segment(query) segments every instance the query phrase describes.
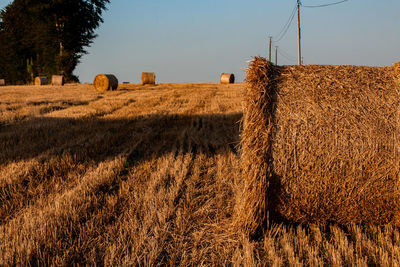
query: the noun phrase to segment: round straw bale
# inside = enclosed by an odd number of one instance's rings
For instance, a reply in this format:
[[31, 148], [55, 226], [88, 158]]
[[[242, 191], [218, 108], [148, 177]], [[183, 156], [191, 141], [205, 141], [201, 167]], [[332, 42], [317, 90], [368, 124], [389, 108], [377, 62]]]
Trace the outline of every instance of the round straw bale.
[[47, 85], [48, 83], [48, 78], [46, 77], [36, 77], [35, 80], [35, 85], [38, 86]]
[[52, 85], [59, 86], [63, 86], [64, 84], [64, 77], [61, 75], [52, 75]]
[[154, 72], [142, 72], [141, 79], [141, 84], [144, 85], [149, 84], [154, 85], [156, 83], [156, 79], [155, 74]]
[[220, 83], [223, 84], [231, 84], [235, 83], [235, 78], [234, 74], [230, 73], [222, 73], [220, 77]]
[[392, 224], [400, 227], [400, 99], [398, 93], [399, 87], [394, 67], [319, 66], [315, 65], [278, 67], [257, 56], [247, 71], [247, 87], [245, 97], [245, 108], [241, 138], [242, 151], [241, 156], [243, 188], [237, 196], [237, 203], [235, 211], [235, 224], [249, 233], [254, 233], [264, 222], [267, 212], [273, 218], [281, 218], [298, 223], [320, 223], [335, 222], [340, 224], [361, 223], [379, 225]]
[[114, 75], [110, 74], [98, 74], [95, 78], [93, 84], [96, 90], [100, 92], [101, 92], [112, 90], [116, 90], [118, 87], [118, 81], [117, 79]]
[[0, 79], [0, 86], [5, 86], [6, 84], [5, 85], [5, 80], [4, 79]]
[[396, 73], [399, 83], [400, 81], [400, 62], [398, 62], [394, 64], [395, 73]]

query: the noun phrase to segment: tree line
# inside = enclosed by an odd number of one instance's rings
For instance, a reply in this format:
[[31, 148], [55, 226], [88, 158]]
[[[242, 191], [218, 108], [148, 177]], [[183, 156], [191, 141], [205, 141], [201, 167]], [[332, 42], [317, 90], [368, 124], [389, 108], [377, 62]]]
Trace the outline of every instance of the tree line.
[[103, 21], [102, 14], [110, 0], [15, 0], [0, 11], [0, 78], [6, 79], [9, 84], [23, 84], [32, 82], [35, 76], [45, 76], [49, 77], [54, 74], [64, 75], [66, 81], [78, 81], [78, 77], [72, 74], [83, 55], [87, 53], [86, 49], [90, 46], [96, 36], [95, 31]]

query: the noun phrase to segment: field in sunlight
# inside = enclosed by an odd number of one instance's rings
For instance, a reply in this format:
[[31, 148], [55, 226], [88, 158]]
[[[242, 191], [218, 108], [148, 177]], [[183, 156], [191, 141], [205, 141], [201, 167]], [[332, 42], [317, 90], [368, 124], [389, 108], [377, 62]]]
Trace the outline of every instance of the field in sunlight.
[[235, 195], [241, 185], [240, 160], [240, 121], [242, 117], [242, 99], [244, 84], [223, 85], [215, 84], [162, 84], [151, 86], [121, 85], [118, 91], [99, 93], [90, 85], [45, 86], [41, 87], [18, 86], [0, 87], [0, 265], [95, 265], [232, 265], [340, 265], [379, 265], [394, 266], [400, 264], [400, 232], [390, 227], [379, 228], [362, 225], [340, 226], [290, 225], [272, 220], [259, 236], [250, 238], [238, 232], [231, 232], [229, 227], [235, 203]]

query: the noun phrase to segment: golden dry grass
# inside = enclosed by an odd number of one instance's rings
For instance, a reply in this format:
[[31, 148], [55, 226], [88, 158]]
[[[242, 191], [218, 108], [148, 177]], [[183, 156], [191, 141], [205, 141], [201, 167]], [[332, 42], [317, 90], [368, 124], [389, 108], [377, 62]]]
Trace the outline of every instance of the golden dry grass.
[[400, 234], [398, 229], [363, 225], [340, 226], [290, 225], [271, 220], [260, 235], [252, 239], [242, 233], [229, 231], [236, 197], [242, 187], [239, 154], [239, 133], [242, 114], [242, 96], [244, 85], [190, 84], [162, 84], [144, 87], [137, 85], [121, 85], [120, 90], [98, 94], [91, 85], [66, 85], [62, 87], [1, 87], [0, 95], [0, 265], [159, 265], [289, 265], [381, 265], [392, 266], [400, 264]]

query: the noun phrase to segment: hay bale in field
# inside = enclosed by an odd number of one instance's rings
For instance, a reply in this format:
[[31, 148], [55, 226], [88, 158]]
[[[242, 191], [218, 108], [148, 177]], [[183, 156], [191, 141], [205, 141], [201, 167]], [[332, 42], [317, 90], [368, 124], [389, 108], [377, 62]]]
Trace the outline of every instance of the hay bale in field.
[[234, 74], [230, 73], [222, 73], [220, 77], [220, 83], [223, 84], [231, 84], [235, 83], [235, 78]]
[[93, 84], [96, 90], [100, 92], [101, 92], [112, 90], [116, 90], [118, 87], [118, 81], [117, 79], [114, 75], [110, 74], [98, 74], [95, 78]]
[[38, 86], [47, 85], [48, 83], [48, 78], [46, 77], [36, 77], [34, 83], [35, 81], [35, 85]]
[[154, 85], [156, 83], [156, 79], [155, 74], [154, 72], [143, 72], [141, 76], [141, 84], [144, 85], [149, 84]]
[[6, 84], [4, 79], [0, 79], [0, 86], [5, 86]]
[[52, 85], [57, 86], [63, 86], [64, 84], [64, 76], [60, 75], [52, 75]]
[[400, 227], [400, 107], [398, 75], [400, 74], [400, 64], [392, 67], [319, 66], [315, 65], [278, 67], [257, 56], [247, 71], [246, 103], [241, 138], [242, 152], [241, 159], [243, 178], [243, 191], [238, 194], [235, 215], [235, 225], [253, 234], [264, 222], [267, 212], [272, 216], [279, 216], [289, 221], [301, 223], [324, 223], [332, 221], [342, 224], [355, 223], [367, 223], [380, 225], [390, 223]]

